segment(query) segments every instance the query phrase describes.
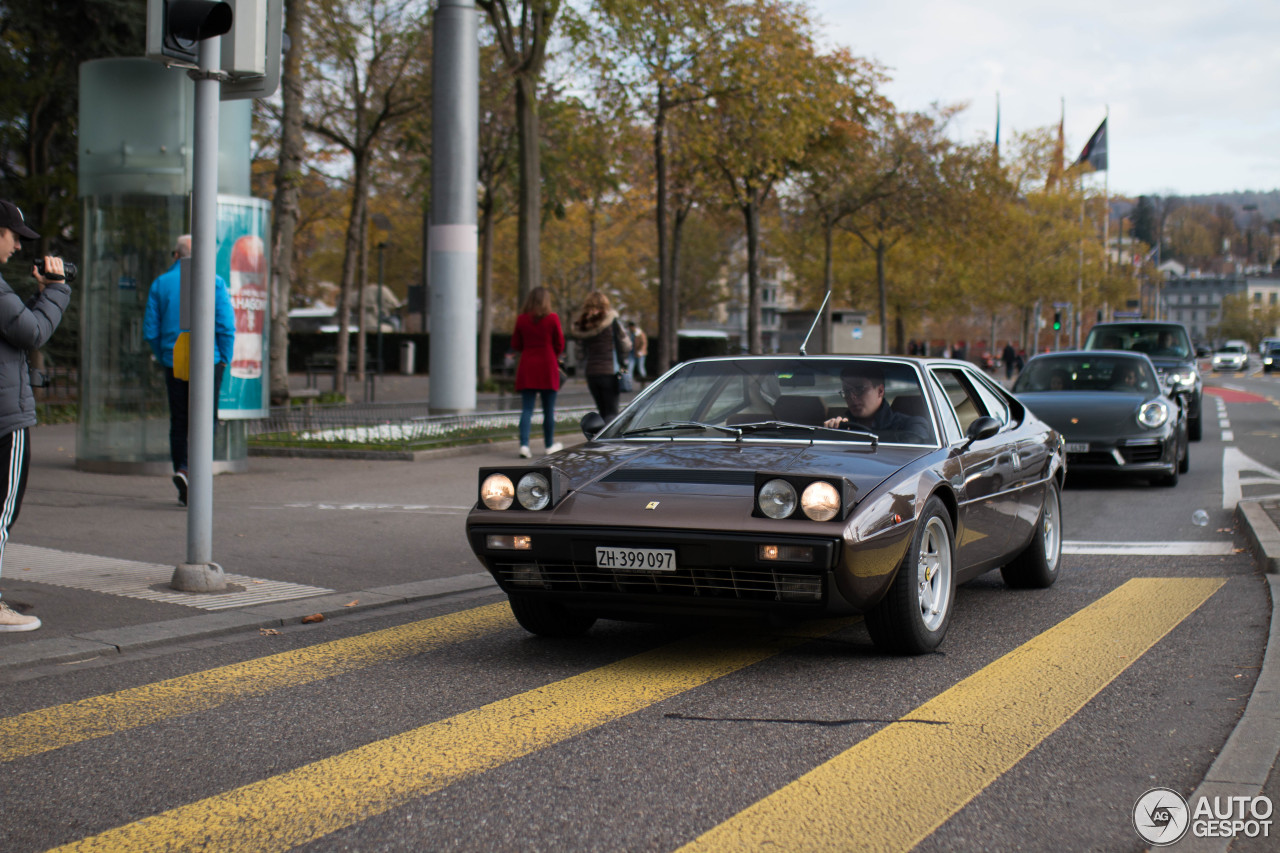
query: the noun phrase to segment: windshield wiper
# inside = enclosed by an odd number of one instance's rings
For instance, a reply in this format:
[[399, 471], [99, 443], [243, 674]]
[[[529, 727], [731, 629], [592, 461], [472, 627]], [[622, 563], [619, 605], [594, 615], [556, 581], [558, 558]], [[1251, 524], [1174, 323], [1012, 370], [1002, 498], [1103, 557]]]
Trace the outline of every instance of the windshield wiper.
[[745, 434], [768, 430], [795, 429], [810, 432], [836, 433], [842, 436], [854, 436], [868, 439], [875, 445], [878, 441], [878, 436], [874, 433], [862, 430], [852, 430], [841, 428], [834, 428], [823, 426], [815, 426], [775, 420], [771, 421], [741, 424], [737, 427]]
[[738, 428], [705, 423], [692, 421], [670, 421], [656, 425], [628, 430], [622, 433], [622, 437], [632, 436], [670, 430], [687, 429], [716, 430], [736, 437], [740, 436], [742, 431]]

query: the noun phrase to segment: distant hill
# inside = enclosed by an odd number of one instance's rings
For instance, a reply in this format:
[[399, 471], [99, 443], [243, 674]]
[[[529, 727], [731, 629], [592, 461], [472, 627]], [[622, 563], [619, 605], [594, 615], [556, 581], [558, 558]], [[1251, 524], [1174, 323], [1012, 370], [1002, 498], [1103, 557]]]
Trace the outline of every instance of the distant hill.
[[1267, 192], [1237, 192], [1188, 196], [1183, 198], [1189, 202], [1212, 206], [1220, 203], [1225, 204], [1243, 213], [1245, 207], [1251, 205], [1256, 206], [1263, 219], [1268, 222], [1280, 218], [1280, 189]]
[[[1243, 226], [1253, 210], [1246, 212], [1244, 208], [1250, 205], [1255, 206], [1266, 223], [1280, 218], [1280, 189], [1267, 192], [1240, 192], [1179, 196], [1181, 200], [1187, 203], [1212, 207], [1222, 203], [1235, 210], [1237, 224]], [[1122, 198], [1112, 199], [1112, 215], [1117, 217], [1129, 215], [1136, 201]]]

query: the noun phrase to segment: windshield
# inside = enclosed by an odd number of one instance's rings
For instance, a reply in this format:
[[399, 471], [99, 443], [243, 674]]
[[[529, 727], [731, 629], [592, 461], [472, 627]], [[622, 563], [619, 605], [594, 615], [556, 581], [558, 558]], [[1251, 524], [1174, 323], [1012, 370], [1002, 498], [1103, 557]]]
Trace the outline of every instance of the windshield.
[[1223, 346], [1219, 352], [1226, 354], [1247, 354], [1248, 351], [1246, 346], [1242, 344], [1228, 344]]
[[1098, 391], [1155, 395], [1160, 385], [1149, 361], [1140, 358], [1120, 356], [1071, 356], [1043, 356], [1032, 359], [1014, 385], [1014, 393], [1066, 391]]
[[[936, 445], [934, 427], [915, 367], [907, 362], [811, 357], [749, 358], [689, 362], [677, 368], [641, 395], [601, 434], [599, 438], [702, 438], [722, 440], [767, 440], [788, 439], [869, 442]], [[843, 418], [837, 429], [825, 428], [826, 422]]]
[[1091, 329], [1083, 348], [1087, 350], [1124, 350], [1145, 354], [1153, 358], [1166, 358], [1189, 359], [1193, 353], [1185, 328], [1177, 324], [1146, 323], [1129, 324], [1121, 323], [1100, 324]]

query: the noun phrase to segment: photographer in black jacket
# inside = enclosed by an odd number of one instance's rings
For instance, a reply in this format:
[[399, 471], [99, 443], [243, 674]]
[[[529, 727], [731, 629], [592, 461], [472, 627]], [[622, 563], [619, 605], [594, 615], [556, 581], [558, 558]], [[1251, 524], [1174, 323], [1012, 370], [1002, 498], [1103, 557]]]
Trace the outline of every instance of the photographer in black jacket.
[[[30, 462], [29, 429], [37, 423], [27, 352], [46, 344], [58, 325], [71, 296], [62, 259], [50, 256], [43, 258], [43, 269], [34, 265], [32, 273], [39, 285], [39, 292], [25, 303], [0, 276], [0, 464], [4, 464], [4, 473], [0, 475], [0, 568], [3, 561], [3, 550], [13, 523], [18, 515], [26, 485]], [[0, 200], [0, 263], [7, 262], [21, 247], [21, 239], [36, 240], [40, 236], [26, 224], [20, 209], [9, 201]], [[38, 617], [17, 613], [0, 599], [0, 632], [28, 631], [40, 628]]]

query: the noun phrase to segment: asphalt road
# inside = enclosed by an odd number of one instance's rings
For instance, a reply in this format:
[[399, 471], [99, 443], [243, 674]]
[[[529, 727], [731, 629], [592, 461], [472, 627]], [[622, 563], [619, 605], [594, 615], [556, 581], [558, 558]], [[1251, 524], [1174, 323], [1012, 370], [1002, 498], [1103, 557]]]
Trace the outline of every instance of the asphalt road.
[[[942, 653], [904, 660], [877, 654], [857, 619], [772, 632], [701, 625], [655, 626], [602, 622], [583, 640], [532, 639], [513, 624], [499, 594], [479, 592], [303, 625], [55, 667], [7, 684], [0, 726], [0, 849], [17, 852], [77, 843], [77, 849], [644, 850], [716, 849], [1144, 850], [1131, 822], [1135, 799], [1157, 785], [1189, 793], [1201, 781], [1248, 701], [1262, 658], [1271, 612], [1265, 580], [1255, 569], [1223, 496], [1280, 493], [1276, 403], [1280, 387], [1269, 377], [1217, 377], [1204, 439], [1192, 445], [1191, 470], [1173, 490], [1135, 481], [1070, 480], [1062, 501], [1067, 552], [1060, 579], [1049, 591], [1010, 591], [993, 572], [963, 587]], [[424, 463], [255, 461], [252, 474], [218, 478], [215, 555], [238, 570], [341, 590], [476, 570], [461, 538], [461, 516], [484, 456]], [[32, 486], [17, 541], [159, 563], [181, 558], [182, 515], [156, 478], [85, 479], [48, 462], [48, 476]], [[91, 607], [101, 596], [29, 586], [53, 632], [59, 607]], [[92, 531], [66, 521], [75, 509], [95, 520]]]

